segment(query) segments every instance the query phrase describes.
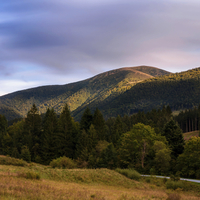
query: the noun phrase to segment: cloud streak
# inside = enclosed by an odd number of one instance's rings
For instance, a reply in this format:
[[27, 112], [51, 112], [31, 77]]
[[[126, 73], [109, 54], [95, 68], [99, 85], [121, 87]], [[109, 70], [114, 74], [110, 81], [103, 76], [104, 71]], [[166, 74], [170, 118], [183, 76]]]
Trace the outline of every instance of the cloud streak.
[[[12, 87], [13, 91], [25, 88], [37, 86], [43, 84], [64, 84], [84, 79], [99, 73], [124, 66], [150, 65], [174, 72], [182, 71], [199, 66], [200, 56], [200, 30], [199, 13], [200, 5], [199, 1], [187, 1], [171, 0], [164, 2], [157, 0], [146, 0], [142, 1], [136, 0], [120, 0], [94, 1], [88, 0], [83, 3], [80, 0], [70, 1], [37, 0], [33, 1], [18, 0], [14, 1], [8, 0], [6, 1], [0, 0], [1, 7], [0, 12], [0, 73], [1, 80], [7, 81], [8, 85], [15, 80], [22, 81], [24, 76], [23, 70], [30, 72], [25, 81], [20, 87]], [[1, 95], [12, 91], [8, 89], [0, 92]]]

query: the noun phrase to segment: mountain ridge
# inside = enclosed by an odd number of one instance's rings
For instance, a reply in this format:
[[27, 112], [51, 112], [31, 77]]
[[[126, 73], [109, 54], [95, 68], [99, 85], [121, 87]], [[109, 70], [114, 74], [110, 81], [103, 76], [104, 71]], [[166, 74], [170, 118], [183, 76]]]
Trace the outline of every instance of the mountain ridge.
[[[72, 112], [81, 106], [86, 106], [93, 102], [103, 101], [106, 99], [112, 99], [122, 93], [129, 89], [133, 86], [140, 82], [158, 75], [165, 75], [171, 73], [164, 70], [158, 68], [145, 66], [141, 66], [137, 67], [129, 67], [121, 68], [104, 72], [92, 77], [85, 80], [80, 81], [63, 85], [55, 85], [41, 86], [24, 90], [14, 92], [0, 97], [0, 107], [8, 107], [18, 114], [23, 118], [27, 113], [34, 102], [41, 113], [46, 112], [47, 107], [53, 107], [58, 114], [60, 113], [65, 103], [68, 103], [69, 107]], [[10, 116], [6, 116], [9, 120], [10, 120]]]

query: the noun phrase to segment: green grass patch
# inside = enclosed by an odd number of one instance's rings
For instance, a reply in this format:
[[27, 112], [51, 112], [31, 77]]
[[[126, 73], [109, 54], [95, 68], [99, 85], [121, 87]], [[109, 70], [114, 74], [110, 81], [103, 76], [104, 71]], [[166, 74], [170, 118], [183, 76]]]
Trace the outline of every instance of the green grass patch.
[[141, 177], [140, 172], [139, 174], [136, 170], [132, 169], [123, 169], [117, 168], [116, 171], [121, 174], [131, 179], [139, 181], [137, 180], [140, 180]]

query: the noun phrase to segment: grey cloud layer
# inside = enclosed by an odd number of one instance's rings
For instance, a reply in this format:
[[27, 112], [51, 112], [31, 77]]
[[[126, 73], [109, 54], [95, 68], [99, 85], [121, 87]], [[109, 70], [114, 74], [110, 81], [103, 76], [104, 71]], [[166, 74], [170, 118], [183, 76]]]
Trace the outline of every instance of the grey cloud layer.
[[197, 1], [182, 1], [176, 0], [162, 1], [156, 0], [148, 1], [131, 0], [105, 1], [84, 1], [69, 1], [38, 0], [32, 1], [18, 0], [14, 1], [8, 0], [0, 0], [1, 7], [0, 32], [0, 66], [4, 67], [4, 71], [10, 72], [9, 68], [5, 68], [5, 63], [14, 62], [20, 62], [31, 63], [45, 68], [49, 68], [55, 72], [62, 73], [76, 74], [78, 69], [84, 71], [84, 74], [88, 73], [93, 74], [123, 66], [131, 66], [144, 64], [149, 65], [153, 65], [171, 71], [176, 68], [178, 71], [187, 69], [198, 66], [199, 60], [200, 41], [199, 37], [200, 33], [200, 11], [199, 13], [200, 3]]

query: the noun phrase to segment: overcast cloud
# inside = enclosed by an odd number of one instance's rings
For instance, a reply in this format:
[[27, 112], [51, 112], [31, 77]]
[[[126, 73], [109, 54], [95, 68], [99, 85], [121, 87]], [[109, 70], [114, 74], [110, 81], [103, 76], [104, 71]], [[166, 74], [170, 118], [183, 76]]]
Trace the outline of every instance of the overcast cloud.
[[14, 0], [0, 0], [0, 95], [12, 92], [19, 90], [42, 85], [64, 84], [81, 80], [88, 78], [102, 72], [126, 66], [132, 66], [145, 65], [157, 67], [172, 72], [178, 72], [183, 71], [200, 66], [200, 0], [168, 0], [166, 1], [154, 0], [70, 0], [66, 1], [62, 0]]

